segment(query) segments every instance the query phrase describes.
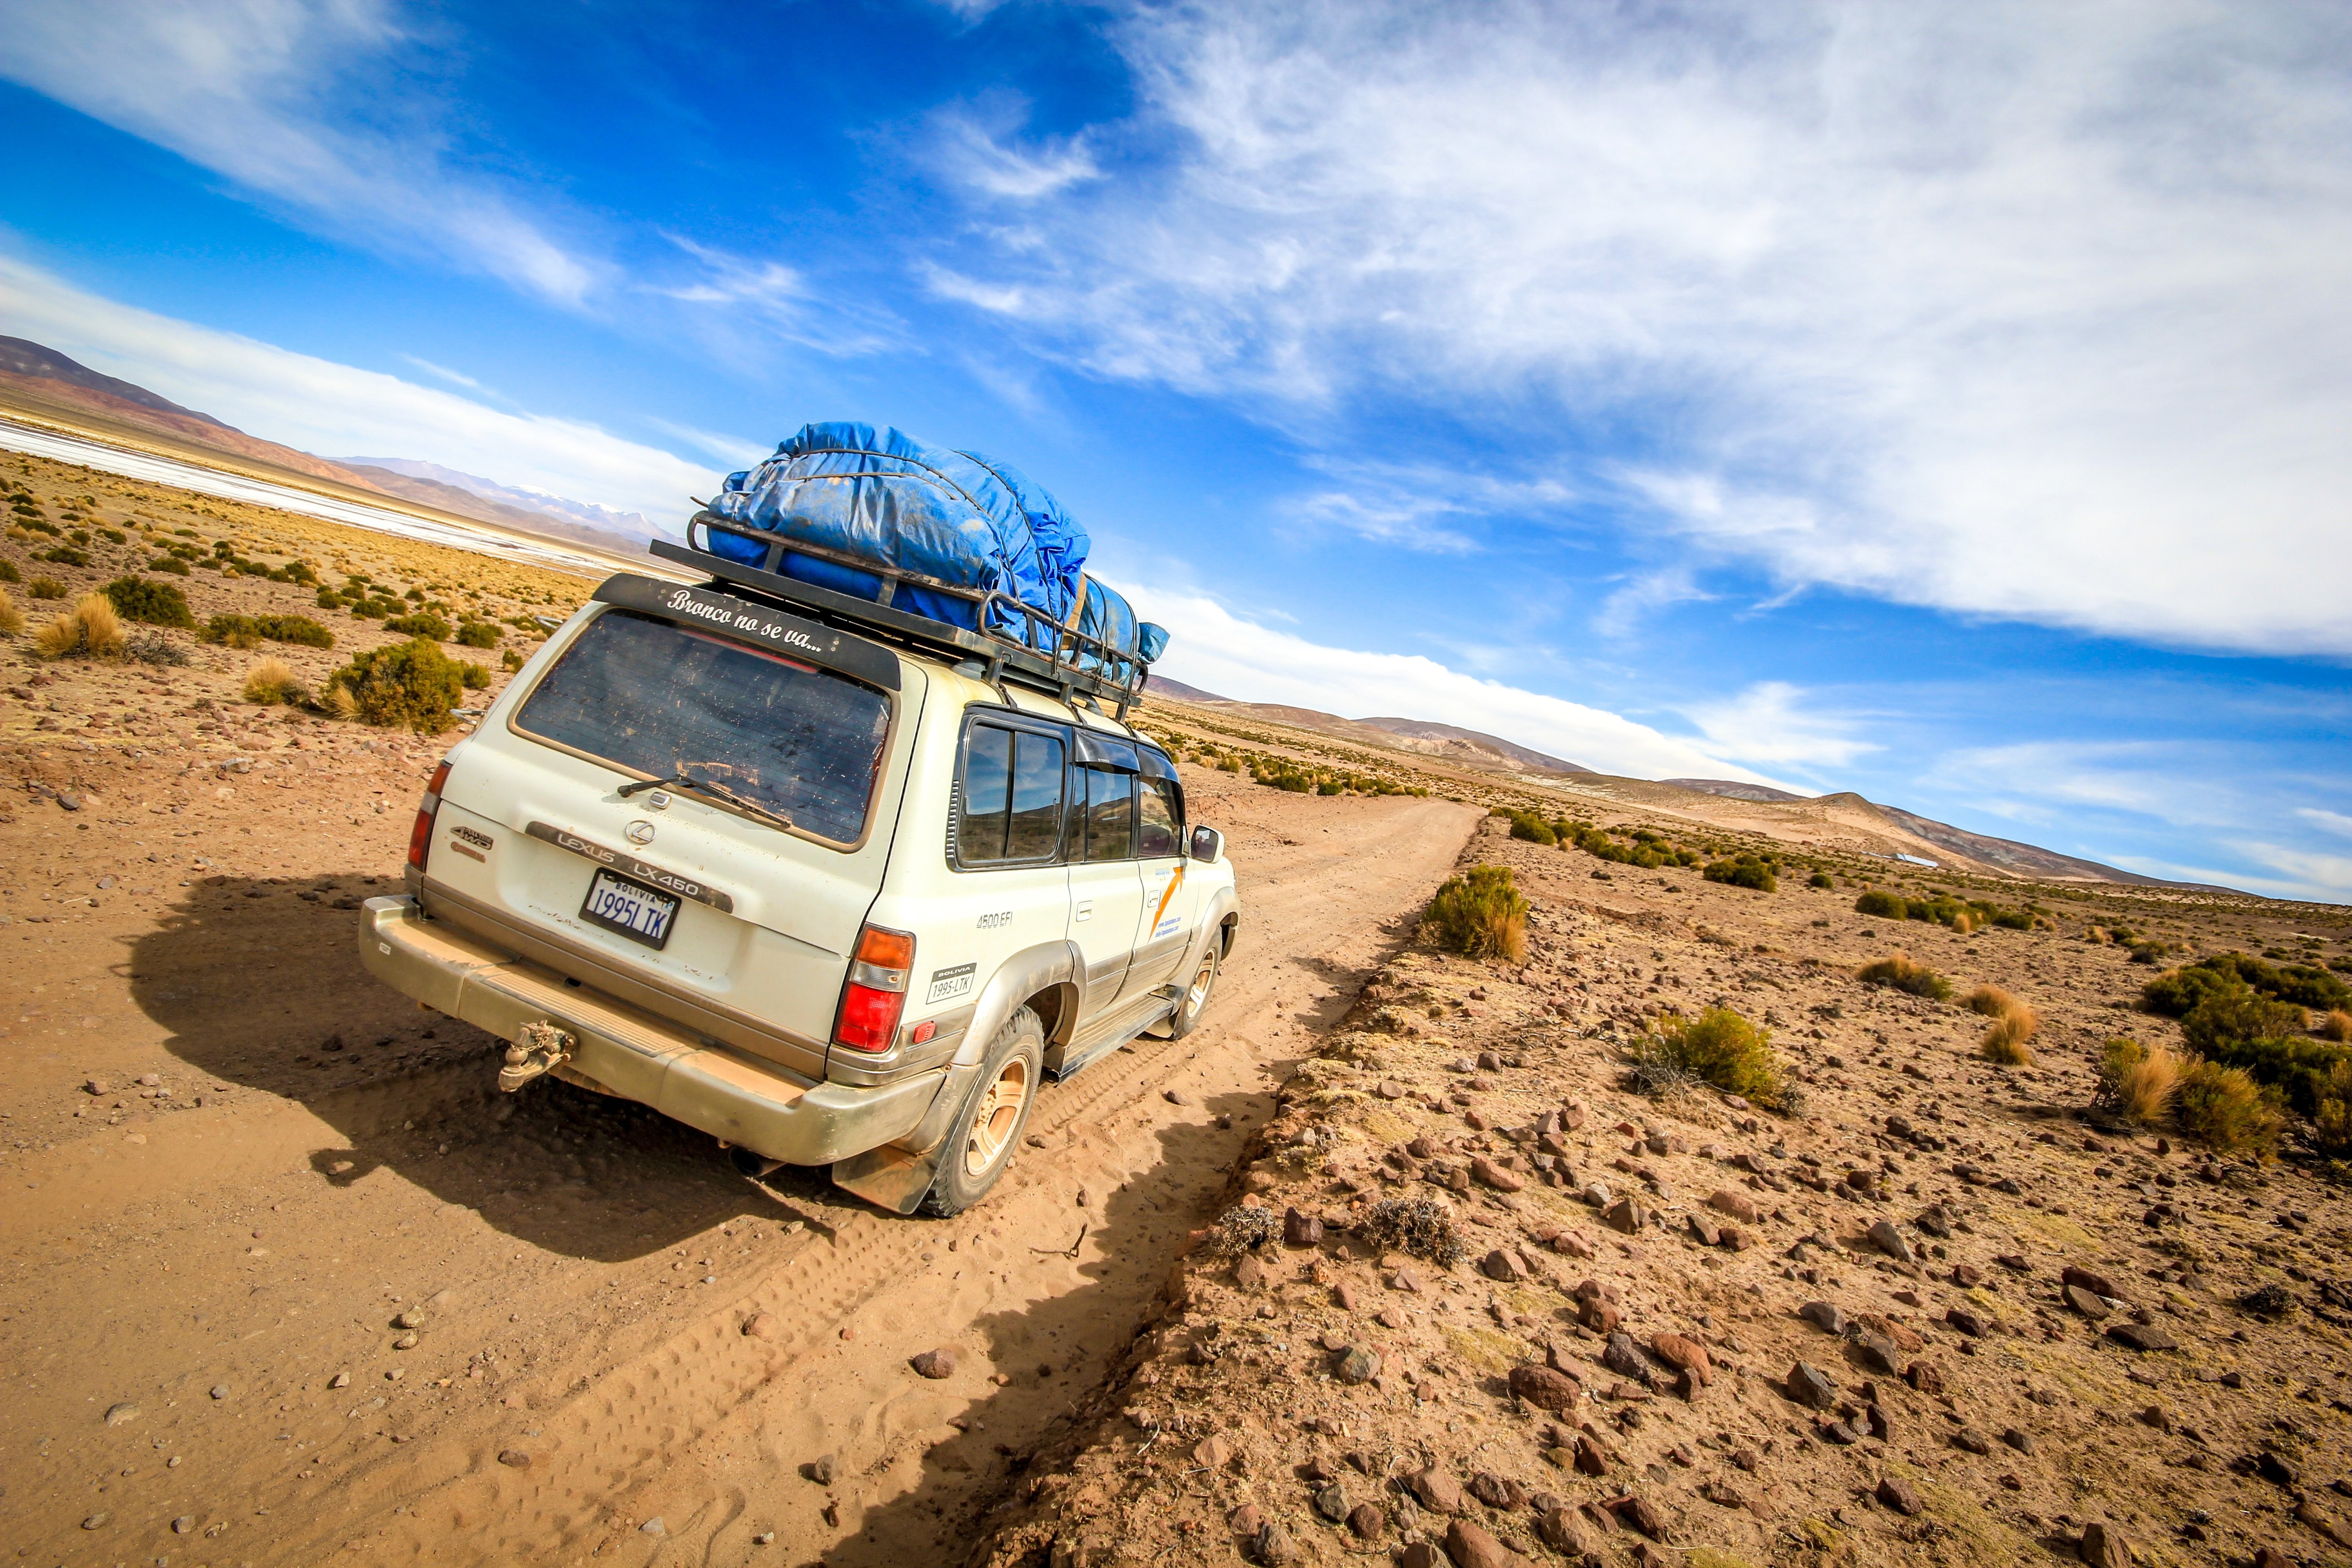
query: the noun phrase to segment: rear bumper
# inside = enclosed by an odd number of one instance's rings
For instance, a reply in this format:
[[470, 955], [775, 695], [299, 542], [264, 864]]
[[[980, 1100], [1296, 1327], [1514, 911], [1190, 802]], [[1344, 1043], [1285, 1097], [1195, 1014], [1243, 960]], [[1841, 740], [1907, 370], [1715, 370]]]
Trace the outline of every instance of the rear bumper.
[[363, 963], [375, 977], [431, 1007], [513, 1041], [525, 1023], [551, 1020], [579, 1041], [569, 1068], [603, 1089], [772, 1159], [804, 1165], [828, 1164], [905, 1137], [921, 1123], [947, 1077], [945, 1068], [875, 1089], [806, 1080], [749, 1055], [718, 1046], [676, 1025], [483, 943], [471, 935], [424, 916], [413, 897], [367, 900], [359, 940]]

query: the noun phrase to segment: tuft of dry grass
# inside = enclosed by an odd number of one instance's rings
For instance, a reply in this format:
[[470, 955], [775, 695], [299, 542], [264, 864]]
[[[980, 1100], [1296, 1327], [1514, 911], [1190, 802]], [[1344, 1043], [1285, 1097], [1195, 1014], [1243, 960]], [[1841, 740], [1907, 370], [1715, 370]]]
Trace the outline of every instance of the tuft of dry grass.
[[1891, 956], [1865, 965], [1857, 972], [1856, 978], [1866, 984], [1881, 984], [1912, 994], [1941, 1001], [1949, 1000], [1951, 990], [1949, 984], [1931, 969], [1912, 960], [1906, 952], [1899, 951]]
[[1992, 1018], [2003, 1017], [2020, 1005], [2016, 998], [2000, 987], [1987, 984], [1977, 987], [1966, 999], [1966, 1005], [1970, 1011]]
[[112, 605], [100, 594], [83, 595], [71, 612], [52, 621], [36, 635], [36, 651], [49, 659], [79, 656], [106, 658], [120, 657], [127, 643], [126, 634]]
[[2170, 1051], [2159, 1047], [2147, 1051], [2140, 1060], [2126, 1069], [2117, 1082], [2117, 1097], [2124, 1115], [2137, 1125], [2152, 1126], [2161, 1123], [2169, 1113], [2182, 1075], [2181, 1060]]
[[2339, 1043], [2352, 1042], [2352, 1012], [2338, 1008], [2330, 1011], [2321, 1024], [2319, 1033], [2324, 1039]]
[[5, 588], [0, 586], [0, 635], [16, 636], [24, 630], [25, 624], [23, 615]]
[[299, 703], [306, 700], [308, 692], [294, 670], [283, 661], [275, 658], [266, 658], [252, 667], [244, 684], [243, 694], [247, 702], [267, 706]]
[[2031, 1067], [2034, 1059], [2027, 1043], [2038, 1030], [2038, 1023], [2030, 1010], [2021, 1006], [2019, 1010], [1994, 1019], [1980, 1042], [1979, 1054], [1985, 1060], [2006, 1066]]

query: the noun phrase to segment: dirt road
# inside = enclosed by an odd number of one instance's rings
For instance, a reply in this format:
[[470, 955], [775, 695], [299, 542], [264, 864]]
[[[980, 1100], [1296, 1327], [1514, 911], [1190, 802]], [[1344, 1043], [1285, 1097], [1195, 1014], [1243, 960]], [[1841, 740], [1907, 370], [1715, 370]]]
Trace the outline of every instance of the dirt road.
[[[1226, 827], [1242, 878], [1246, 924], [1205, 1028], [1182, 1043], [1140, 1042], [1047, 1093], [1016, 1166], [989, 1203], [952, 1222], [890, 1219], [806, 1176], [763, 1193], [732, 1173], [711, 1141], [631, 1105], [549, 1081], [500, 1097], [488, 1037], [419, 1011], [367, 979], [355, 962], [352, 907], [393, 884], [415, 793], [438, 749], [326, 722], [158, 718], [186, 699], [136, 672], [88, 670], [0, 718], [9, 773], [32, 781], [0, 826], [0, 996], [5, 1257], [0, 1285], [0, 1540], [42, 1563], [649, 1562], [897, 1563], [948, 1557], [970, 1510], [1100, 1375], [1258, 1120], [1303, 1028], [1329, 1023], [1455, 857], [1475, 816], [1444, 802], [1286, 796], [1187, 767], [1197, 816]], [[121, 712], [95, 741], [32, 734], [29, 710]], [[908, 1358], [945, 1345], [959, 1363], [943, 1381], [915, 1376]]]

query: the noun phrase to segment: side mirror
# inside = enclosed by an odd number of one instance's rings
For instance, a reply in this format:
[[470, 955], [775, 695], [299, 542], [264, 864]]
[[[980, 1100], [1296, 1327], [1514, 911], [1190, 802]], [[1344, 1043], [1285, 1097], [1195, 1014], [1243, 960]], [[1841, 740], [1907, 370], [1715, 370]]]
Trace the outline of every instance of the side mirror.
[[1222, 833], [1212, 827], [1202, 826], [1193, 828], [1191, 834], [1189, 850], [1190, 858], [1207, 864], [1213, 864], [1223, 858], [1224, 850], [1224, 840]]

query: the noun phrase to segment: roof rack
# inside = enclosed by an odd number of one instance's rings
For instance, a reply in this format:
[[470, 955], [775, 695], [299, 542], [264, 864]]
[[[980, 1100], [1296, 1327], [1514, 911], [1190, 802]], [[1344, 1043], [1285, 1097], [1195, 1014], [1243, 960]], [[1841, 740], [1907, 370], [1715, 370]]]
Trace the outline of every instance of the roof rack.
[[[912, 644], [985, 660], [991, 684], [1009, 676], [1058, 693], [1066, 702], [1081, 694], [1116, 703], [1119, 721], [1141, 695], [1148, 671], [1144, 662], [1000, 592], [966, 587], [777, 535], [737, 527], [704, 510], [688, 520], [687, 546], [653, 540], [648, 552], [659, 558], [708, 573], [714, 580], [816, 612], [824, 621], [885, 633]], [[982, 626], [1006, 622], [1025, 627], [1028, 643], [999, 632], [972, 630], [892, 607], [891, 601], [902, 583], [971, 602]], [[808, 556], [881, 579], [881, 596], [874, 601], [800, 582], [776, 570], [786, 553]], [[763, 551], [761, 566], [749, 565], [717, 555], [699, 541], [716, 531], [744, 541]]]

